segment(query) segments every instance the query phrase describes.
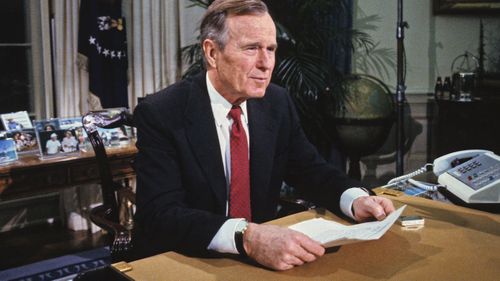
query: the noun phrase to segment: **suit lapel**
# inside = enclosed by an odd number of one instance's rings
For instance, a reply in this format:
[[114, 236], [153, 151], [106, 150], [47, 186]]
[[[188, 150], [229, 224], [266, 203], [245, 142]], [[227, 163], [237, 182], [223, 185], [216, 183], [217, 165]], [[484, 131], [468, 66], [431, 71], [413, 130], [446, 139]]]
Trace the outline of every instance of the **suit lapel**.
[[249, 119], [250, 143], [250, 167], [251, 189], [251, 202], [252, 208], [255, 212], [255, 208], [259, 208], [259, 203], [266, 199], [268, 194], [269, 183], [272, 171], [275, 151], [276, 128], [276, 120], [273, 118], [270, 105], [265, 99], [259, 99], [249, 100], [247, 104]]
[[186, 107], [185, 117], [186, 127], [186, 135], [200, 167], [203, 171], [216, 197], [219, 211], [225, 212], [226, 192], [226, 182], [215, 123], [206, 86], [205, 75], [197, 76], [189, 93], [188, 103]]
[[[186, 135], [192, 150], [212, 189], [218, 202], [219, 211], [224, 212], [227, 198], [226, 181], [215, 123], [206, 86], [205, 74], [195, 78], [195, 82], [189, 92], [189, 96], [185, 114], [186, 130]], [[272, 171], [275, 151], [276, 131], [277, 122], [273, 117], [269, 102], [264, 98], [248, 100], [247, 105], [249, 118], [250, 150], [250, 169], [252, 209], [257, 210], [259, 203], [265, 201], [268, 194], [269, 183]]]

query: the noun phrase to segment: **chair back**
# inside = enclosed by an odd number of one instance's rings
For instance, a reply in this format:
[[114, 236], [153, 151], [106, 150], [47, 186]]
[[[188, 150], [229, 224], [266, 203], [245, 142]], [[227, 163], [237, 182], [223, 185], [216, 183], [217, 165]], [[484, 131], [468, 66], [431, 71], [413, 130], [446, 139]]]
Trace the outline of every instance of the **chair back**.
[[126, 125], [129, 126], [133, 126], [133, 116], [127, 109], [123, 108], [123, 109], [112, 110], [92, 111], [86, 114], [82, 118], [83, 126], [87, 134], [95, 153], [101, 180], [101, 187], [103, 199], [103, 205], [107, 207], [110, 211], [107, 215], [107, 218], [115, 222], [119, 222], [119, 214], [117, 198], [115, 193], [116, 189], [113, 179], [110, 166], [106, 152], [104, 143], [99, 133], [98, 128], [103, 128], [107, 129], [116, 128]]

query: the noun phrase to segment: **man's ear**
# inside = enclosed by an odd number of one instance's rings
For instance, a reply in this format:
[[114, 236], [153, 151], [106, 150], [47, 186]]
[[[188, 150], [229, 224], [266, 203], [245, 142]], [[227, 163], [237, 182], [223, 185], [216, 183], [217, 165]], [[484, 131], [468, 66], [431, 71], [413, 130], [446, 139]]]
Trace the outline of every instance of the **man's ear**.
[[207, 40], [204, 40], [202, 46], [207, 65], [208, 66], [212, 68], [216, 68], [216, 60], [218, 53], [218, 49], [216, 44], [213, 40], [209, 39], [205, 39]]

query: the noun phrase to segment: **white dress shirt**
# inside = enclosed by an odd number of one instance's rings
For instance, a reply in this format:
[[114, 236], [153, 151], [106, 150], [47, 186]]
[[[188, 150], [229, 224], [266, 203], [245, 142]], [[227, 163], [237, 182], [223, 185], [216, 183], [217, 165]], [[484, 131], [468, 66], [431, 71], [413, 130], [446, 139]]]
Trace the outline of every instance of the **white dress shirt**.
[[[229, 187], [231, 175], [230, 140], [230, 132], [233, 121], [228, 114], [233, 105], [218, 93], [212, 84], [207, 73], [206, 75], [207, 87], [217, 130], [217, 132], [226, 179], [226, 194], [229, 195]], [[221, 227], [213, 238], [207, 249], [223, 253], [229, 253], [238, 254], [234, 239], [234, 234], [237, 226], [244, 218], [233, 218], [226, 221]], [[365, 191], [359, 188], [350, 188], [343, 192], [340, 199], [340, 207], [343, 213], [352, 218], [353, 216], [351, 209], [353, 201], [359, 197], [368, 195]], [[250, 143], [250, 137], [248, 127], [248, 115], [246, 101], [240, 104], [242, 111], [242, 124], [247, 136], [248, 143]], [[226, 201], [226, 217], [228, 214], [228, 201]], [[250, 160], [251, 155], [248, 156]]]

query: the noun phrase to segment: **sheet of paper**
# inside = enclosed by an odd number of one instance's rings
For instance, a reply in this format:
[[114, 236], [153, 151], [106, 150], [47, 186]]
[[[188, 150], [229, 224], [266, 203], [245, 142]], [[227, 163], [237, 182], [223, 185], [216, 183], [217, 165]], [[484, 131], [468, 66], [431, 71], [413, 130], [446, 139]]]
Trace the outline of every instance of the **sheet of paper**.
[[303, 233], [321, 244], [325, 247], [330, 247], [352, 243], [378, 239], [383, 236], [399, 217], [407, 205], [404, 205], [389, 215], [383, 220], [357, 224], [348, 226], [332, 221], [321, 218], [316, 218], [308, 220], [289, 226], [289, 228]]

